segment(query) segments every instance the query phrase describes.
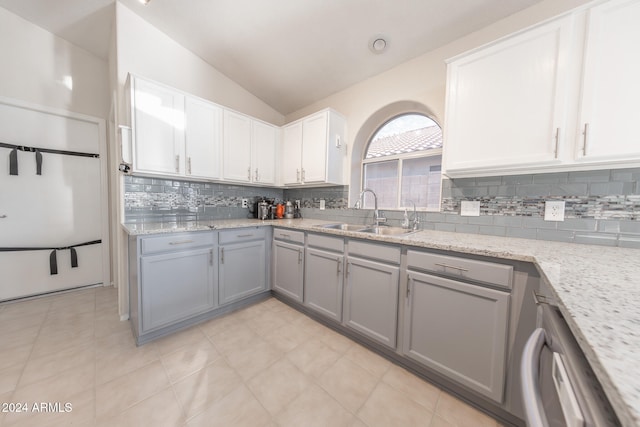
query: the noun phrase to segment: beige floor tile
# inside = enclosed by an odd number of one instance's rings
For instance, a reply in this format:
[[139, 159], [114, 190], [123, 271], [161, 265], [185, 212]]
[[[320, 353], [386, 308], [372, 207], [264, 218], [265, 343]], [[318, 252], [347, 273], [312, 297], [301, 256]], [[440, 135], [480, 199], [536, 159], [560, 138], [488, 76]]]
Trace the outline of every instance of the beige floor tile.
[[19, 383], [20, 387], [54, 376], [59, 373], [87, 363], [95, 362], [95, 352], [93, 343], [89, 343], [82, 345], [69, 347], [59, 352], [36, 358], [30, 358], [26, 365], [22, 376]]
[[267, 333], [285, 324], [285, 320], [276, 313], [265, 309], [266, 310], [245, 321], [247, 324], [257, 335], [262, 336]]
[[54, 333], [50, 334], [41, 332], [34, 344], [30, 357], [31, 359], [43, 357], [63, 351], [69, 348], [81, 347], [91, 345], [94, 340], [94, 333], [93, 326], [86, 328], [61, 328]]
[[169, 387], [147, 399], [133, 406], [115, 417], [106, 419], [99, 421], [96, 425], [100, 427], [138, 427], [142, 426], [165, 427], [174, 427], [184, 425], [185, 418], [180, 406], [171, 388]]
[[184, 378], [173, 385], [173, 388], [187, 418], [187, 420], [204, 411], [207, 407], [212, 405], [243, 384], [240, 377], [223, 359], [219, 359], [191, 375]]
[[83, 391], [90, 391], [93, 395], [93, 389], [95, 385], [95, 362], [91, 360], [82, 363], [78, 363], [64, 370], [60, 370], [54, 375], [27, 385], [19, 385], [15, 391], [13, 397], [16, 401], [37, 402], [45, 402], [68, 401], [71, 396]]
[[160, 339], [153, 342], [153, 344], [157, 349], [160, 355], [165, 355], [173, 352], [187, 345], [195, 345], [204, 342], [208, 342], [208, 339], [199, 327], [195, 326]]
[[407, 427], [418, 426], [423, 426], [428, 427], [433, 416], [433, 413], [404, 395], [383, 382], [380, 382], [358, 413], [358, 417], [371, 427], [403, 426]]
[[2, 370], [19, 364], [26, 365], [29, 356], [33, 347], [33, 344], [25, 344], [20, 346], [14, 347], [4, 348], [4, 346], [0, 346], [0, 370]]
[[354, 343], [343, 356], [354, 362], [379, 378], [383, 376], [389, 369], [392, 363], [377, 354], [358, 344]]
[[101, 403], [96, 408], [96, 418], [99, 420], [117, 415], [132, 406], [155, 394], [170, 385], [168, 378], [160, 361], [155, 361], [150, 364], [103, 384], [97, 386], [95, 391], [96, 395], [96, 401]]
[[355, 414], [358, 410], [367, 399], [378, 382], [378, 378], [371, 373], [362, 368], [350, 360], [343, 357], [340, 359], [328, 369], [318, 378], [318, 384], [330, 395], [344, 406], [344, 407]]
[[496, 421], [492, 418], [459, 400], [446, 392], [441, 392], [436, 408], [436, 414], [445, 420], [457, 427], [496, 427]]
[[208, 340], [205, 339], [198, 343], [190, 345], [186, 345], [171, 353], [162, 356], [161, 359], [169, 378], [172, 383], [177, 381], [203, 368], [209, 364], [219, 359], [221, 355]]
[[287, 358], [303, 372], [316, 378], [321, 375], [341, 357], [341, 355], [327, 346], [319, 340], [310, 340], [298, 346], [286, 354]]
[[254, 395], [272, 416], [280, 412], [283, 408], [312, 384], [311, 380], [290, 362], [286, 359], [282, 359], [251, 379], [247, 384]]
[[31, 319], [46, 315], [52, 303], [52, 299], [48, 297], [25, 301], [2, 304], [2, 310], [0, 310], [0, 321], [4, 322], [19, 319], [26, 320], [30, 318]]
[[456, 427], [456, 425], [449, 422], [438, 415], [436, 413], [433, 418], [431, 423], [429, 427]]
[[117, 310], [110, 310], [99, 313], [97, 311], [95, 318], [95, 334], [96, 338], [104, 337], [116, 333], [126, 331], [131, 333], [131, 326], [129, 321], [121, 321]]
[[[98, 356], [112, 352], [115, 352], [125, 350], [131, 350], [137, 348], [131, 329], [127, 329], [116, 333], [100, 337], [96, 337], [95, 342], [96, 353]], [[150, 343], [143, 346], [155, 350], [154, 343]]]
[[293, 339], [280, 328], [266, 332], [261, 337], [261, 338], [272, 345], [279, 350], [283, 352], [288, 352], [292, 350], [300, 344], [297, 341]]
[[0, 395], [5, 393], [12, 392], [17, 387], [19, 379], [21, 375], [24, 368], [22, 362], [17, 364], [0, 370]]
[[154, 346], [148, 345], [144, 345], [139, 347], [126, 345], [121, 347], [116, 346], [106, 350], [97, 346], [96, 355], [96, 380], [97, 384], [102, 384], [147, 365], [159, 359], [158, 354]]
[[226, 358], [229, 365], [246, 381], [270, 366], [283, 356], [283, 352], [279, 351], [277, 348], [263, 340], [257, 339], [251, 346], [242, 348], [237, 351], [231, 351], [227, 353]]
[[259, 340], [259, 336], [243, 322], [231, 325], [222, 331], [214, 335], [209, 337], [210, 340], [218, 350], [225, 354], [229, 353], [231, 351], [237, 351], [251, 346], [257, 340]]
[[341, 354], [345, 353], [352, 348], [355, 344], [352, 340], [327, 328], [323, 332], [320, 340], [330, 348], [337, 352]]
[[314, 336], [309, 330], [302, 325], [299, 325], [298, 322], [285, 322], [284, 325], [276, 329], [277, 333], [288, 338], [290, 340], [294, 342], [298, 345], [302, 344], [314, 338], [319, 338]]
[[227, 427], [231, 426], [238, 427], [259, 427], [268, 425], [271, 421], [269, 414], [256, 399], [245, 385], [242, 384], [223, 398], [207, 408], [206, 410], [188, 421], [187, 425], [190, 427]]
[[245, 321], [251, 319], [268, 311], [268, 309], [260, 304], [254, 304], [254, 305], [244, 308], [234, 313], [233, 312], [233, 316], [237, 318]]
[[0, 322], [3, 326], [1, 331], [0, 329], [0, 343], [2, 343], [2, 348], [6, 349], [24, 346], [30, 344], [34, 344], [37, 338], [41, 327], [39, 324], [25, 327], [16, 330], [4, 329], [4, 324]]
[[440, 389], [416, 376], [404, 369], [393, 364], [381, 380], [409, 398], [420, 404], [434, 413], [440, 393]]
[[237, 317], [232, 314], [227, 314], [227, 315], [220, 317], [215, 318], [199, 325], [199, 327], [208, 337], [212, 337], [225, 331], [230, 328], [235, 327], [239, 325], [244, 325], [244, 321], [241, 320]]
[[301, 426], [310, 427], [322, 427], [329, 426], [333, 427], [348, 426], [354, 422], [354, 416], [349, 412], [317, 385], [312, 385], [289, 404], [276, 417], [277, 424], [283, 427], [297, 427]]

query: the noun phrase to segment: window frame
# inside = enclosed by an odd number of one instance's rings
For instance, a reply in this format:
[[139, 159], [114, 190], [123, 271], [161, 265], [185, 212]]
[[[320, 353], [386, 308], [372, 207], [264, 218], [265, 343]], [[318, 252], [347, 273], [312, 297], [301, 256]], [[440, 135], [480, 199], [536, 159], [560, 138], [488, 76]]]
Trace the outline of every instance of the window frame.
[[[433, 121], [435, 125], [439, 127], [442, 133], [442, 128], [438, 122], [431, 117], [423, 113], [408, 112], [395, 115], [377, 128], [370, 137], [364, 149], [360, 163], [360, 192], [364, 191], [365, 179], [365, 165], [373, 163], [380, 163], [390, 161], [398, 161], [397, 174], [398, 183], [396, 204], [396, 208], [379, 208], [381, 209], [395, 211], [403, 211], [406, 209], [414, 210], [413, 203], [409, 206], [403, 206], [402, 202], [402, 181], [403, 161], [410, 159], [443, 156], [443, 148], [415, 151], [408, 153], [403, 153], [386, 156], [371, 158], [366, 158], [369, 147], [378, 131], [391, 122], [403, 116], [410, 115], [421, 115]], [[442, 185], [443, 176], [441, 172], [438, 190], [438, 204], [434, 207], [415, 207], [416, 211], [425, 212], [439, 212], [441, 207]], [[362, 200], [362, 209], [374, 209], [365, 205], [365, 200]], [[440, 164], [442, 167], [442, 158]]]

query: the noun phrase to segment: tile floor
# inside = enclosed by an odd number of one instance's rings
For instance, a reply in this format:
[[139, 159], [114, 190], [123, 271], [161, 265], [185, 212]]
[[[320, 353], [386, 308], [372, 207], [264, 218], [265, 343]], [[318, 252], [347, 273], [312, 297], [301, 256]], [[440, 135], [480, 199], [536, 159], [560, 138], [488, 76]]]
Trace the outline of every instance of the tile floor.
[[[146, 345], [136, 348], [128, 323], [118, 321], [114, 288], [94, 288], [25, 302], [0, 305], [0, 402], [6, 412], [0, 412], [0, 426], [209, 426], [356, 426], [497, 427], [495, 421], [408, 372], [274, 299], [270, 299], [224, 317], [212, 320]], [[18, 412], [8, 403], [27, 405], [27, 412]], [[35, 410], [41, 402], [54, 404], [39, 412]], [[65, 403], [72, 405], [66, 412]]]

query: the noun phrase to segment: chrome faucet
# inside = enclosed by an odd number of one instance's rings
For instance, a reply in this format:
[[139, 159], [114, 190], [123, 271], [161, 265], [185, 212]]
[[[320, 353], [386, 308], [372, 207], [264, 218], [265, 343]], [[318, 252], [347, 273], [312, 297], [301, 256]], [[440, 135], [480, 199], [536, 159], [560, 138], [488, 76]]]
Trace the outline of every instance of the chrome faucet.
[[419, 229], [419, 218], [417, 214], [417, 211], [415, 202], [411, 201], [411, 202], [413, 205], [413, 221], [412, 219], [413, 224], [412, 229], [415, 231]]
[[356, 206], [364, 205], [363, 197], [366, 192], [370, 192], [374, 198], [374, 226], [378, 226], [382, 223], [386, 222], [387, 218], [380, 214], [378, 207], [377, 195], [373, 190], [366, 188], [360, 193], [358, 203], [357, 201]]

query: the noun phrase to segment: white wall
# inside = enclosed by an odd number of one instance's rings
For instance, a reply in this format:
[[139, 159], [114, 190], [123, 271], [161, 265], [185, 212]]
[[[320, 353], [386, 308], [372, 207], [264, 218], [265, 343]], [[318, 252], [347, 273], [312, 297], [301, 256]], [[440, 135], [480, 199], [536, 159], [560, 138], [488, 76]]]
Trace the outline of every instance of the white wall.
[[[0, 55], [3, 59], [0, 69], [0, 95], [45, 106], [89, 115], [101, 118], [107, 118], [109, 103], [107, 62], [0, 7]], [[72, 89], [67, 88], [64, 82], [69, 76], [72, 80]]]
[[284, 116], [205, 62], [199, 57], [144, 20], [118, 1], [116, 6], [118, 81], [121, 87], [125, 84], [127, 73], [131, 73], [146, 77], [252, 116], [277, 125], [284, 123]]
[[446, 59], [495, 40], [499, 38], [547, 19], [584, 4], [590, 0], [546, 0], [531, 7], [437, 49], [402, 64], [388, 71], [356, 84], [344, 90], [286, 116], [287, 123], [326, 107], [333, 108], [346, 116], [348, 133], [348, 154], [351, 155], [356, 137], [363, 129], [369, 132], [370, 124], [367, 120], [390, 104], [407, 105], [414, 103], [423, 104], [441, 126], [444, 126], [446, 78]]

